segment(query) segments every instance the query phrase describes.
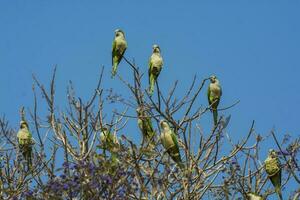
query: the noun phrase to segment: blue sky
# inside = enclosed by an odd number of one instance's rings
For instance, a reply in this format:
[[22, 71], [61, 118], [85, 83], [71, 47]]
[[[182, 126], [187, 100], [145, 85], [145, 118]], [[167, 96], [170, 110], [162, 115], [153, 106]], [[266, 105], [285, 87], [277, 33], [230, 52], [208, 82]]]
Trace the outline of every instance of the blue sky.
[[[124, 29], [129, 46], [125, 56], [134, 60], [146, 73], [148, 58], [151, 53], [151, 47], [155, 42], [161, 46], [165, 65], [160, 77], [162, 91], [166, 93], [175, 80], [179, 79], [179, 97], [188, 87], [195, 73], [200, 80], [214, 73], [218, 76], [223, 88], [223, 94], [220, 107], [225, 107], [238, 100], [242, 101], [235, 107], [222, 113], [226, 115], [231, 114], [230, 134], [237, 139], [245, 135], [253, 119], [256, 120], [256, 132], [267, 135], [274, 126], [279, 138], [287, 132], [295, 136], [299, 135], [300, 89], [298, 82], [300, 71], [300, 62], [299, 58], [300, 46], [299, 1], [225, 1], [189, 1], [189, 3], [175, 3], [171, 1], [126, 1], [122, 0], [104, 3], [99, 1], [0, 1], [0, 93], [0, 115], [4, 114], [13, 124], [18, 122], [19, 107], [23, 105], [28, 108], [33, 108], [32, 73], [36, 74], [43, 83], [48, 83], [54, 65], [58, 65], [57, 85], [57, 101], [62, 102], [59, 109], [64, 109], [66, 101], [66, 87], [69, 80], [73, 81], [78, 95], [85, 98], [92, 93], [97, 81], [100, 68], [104, 64], [107, 77], [103, 86], [121, 91], [124, 87], [120, 81], [110, 79], [111, 57], [111, 45], [114, 29], [119, 28]], [[126, 78], [132, 77], [128, 67], [123, 61], [119, 68], [119, 73]], [[197, 102], [206, 106], [206, 88]], [[203, 118], [204, 127], [208, 120]], [[268, 146], [275, 145], [269, 142]]]

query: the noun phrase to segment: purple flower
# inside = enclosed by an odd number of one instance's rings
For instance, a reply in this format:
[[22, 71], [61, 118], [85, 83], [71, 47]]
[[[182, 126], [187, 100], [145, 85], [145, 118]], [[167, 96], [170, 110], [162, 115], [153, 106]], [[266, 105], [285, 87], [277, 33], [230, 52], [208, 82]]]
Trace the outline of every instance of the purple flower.
[[78, 181], [79, 179], [80, 178], [76, 175], [74, 175], [73, 178], [74, 181]]
[[96, 168], [94, 164], [93, 163], [89, 163], [88, 167], [91, 172], [94, 172]]
[[286, 156], [290, 155], [290, 153], [286, 150], [282, 150], [282, 154]]
[[167, 170], [165, 170], [167, 174], [168, 174], [172, 171], [168, 168], [165, 169]]
[[236, 165], [237, 163], [237, 161], [236, 160], [232, 160], [231, 163], [232, 165]]
[[106, 184], [112, 184], [112, 180], [110, 176], [106, 175], [102, 175], [101, 178], [105, 183], [106, 181]]
[[76, 181], [70, 181], [69, 183], [70, 187], [74, 187], [78, 185], [78, 182]]
[[79, 161], [78, 165], [81, 167], [84, 167], [85, 166], [85, 162], [83, 161]]
[[68, 162], [64, 162], [63, 165], [64, 168], [68, 168], [69, 167], [69, 163]]
[[69, 189], [69, 185], [68, 184], [64, 184], [63, 187], [64, 190], [68, 190]]
[[119, 197], [124, 197], [124, 196], [126, 192], [126, 190], [123, 186], [118, 192]]
[[89, 187], [94, 188], [98, 188], [99, 186], [98, 182], [94, 180], [88, 184], [91, 186]]
[[80, 168], [78, 164], [74, 164], [72, 167], [73, 169], [78, 170]]
[[29, 190], [25, 192], [22, 194], [26, 197], [32, 197], [33, 193], [31, 190]]
[[55, 191], [59, 191], [61, 189], [61, 185], [58, 183], [56, 182], [52, 182], [54, 183], [50, 185], [51, 189], [51, 190]]
[[60, 178], [65, 179], [66, 177], [66, 175], [65, 174], [61, 174], [60, 177]]
[[118, 173], [118, 174], [120, 177], [125, 176], [126, 176], [126, 172], [122, 170], [121, 169]]
[[78, 193], [77, 191], [73, 191], [71, 194], [72, 197], [76, 197]]
[[112, 180], [111, 177], [107, 176], [106, 176], [105, 180], [107, 184], [110, 184], [108, 185], [112, 184]]
[[158, 184], [161, 185], [163, 184], [163, 180], [162, 179], [158, 179]]

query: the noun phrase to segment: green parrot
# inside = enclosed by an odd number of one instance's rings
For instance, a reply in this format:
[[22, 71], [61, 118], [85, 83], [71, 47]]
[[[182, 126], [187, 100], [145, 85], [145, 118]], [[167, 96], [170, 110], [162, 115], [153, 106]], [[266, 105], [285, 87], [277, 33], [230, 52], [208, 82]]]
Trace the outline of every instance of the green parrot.
[[217, 124], [218, 116], [217, 108], [219, 104], [222, 94], [222, 89], [220, 85], [219, 81], [215, 75], [212, 75], [210, 78], [210, 82], [211, 82], [208, 88], [208, 92], [207, 93], [209, 105], [211, 106], [211, 110], [213, 113], [214, 125], [216, 125]]
[[32, 165], [32, 145], [34, 144], [32, 139], [32, 135], [30, 131], [29, 132], [29, 128], [28, 124], [22, 116], [23, 119], [20, 122], [20, 128], [17, 134], [18, 142], [20, 151], [22, 152], [24, 158], [27, 162], [28, 166], [28, 169], [30, 169]]
[[125, 35], [123, 31], [119, 29], [118, 29], [116, 30], [115, 31], [115, 37], [112, 46], [112, 76], [116, 76], [115, 75], [117, 71], [118, 65], [122, 59], [125, 52], [127, 48], [127, 43], [125, 39]]
[[155, 83], [160, 73], [163, 66], [163, 61], [162, 57], [160, 53], [160, 47], [157, 45], [153, 45], [153, 52], [149, 60], [149, 68], [148, 72], [149, 78], [149, 94], [152, 95], [154, 91], [154, 89]]
[[116, 135], [111, 133], [106, 127], [103, 127], [101, 132], [100, 135], [100, 140], [104, 149], [108, 149], [107, 150], [115, 152], [119, 145], [119, 143], [118, 139]]
[[136, 111], [137, 111], [138, 119], [138, 125], [143, 135], [143, 137], [147, 140], [145, 141], [149, 142], [149, 140], [152, 147], [154, 144], [154, 140], [155, 132], [152, 125], [151, 119], [142, 108], [138, 107]]
[[108, 150], [111, 154], [111, 158], [114, 163], [118, 162], [117, 156], [116, 152], [117, 153], [119, 149], [119, 143], [118, 139], [116, 135], [111, 133], [106, 127], [103, 127], [101, 132], [100, 135], [100, 139], [102, 146], [105, 152], [105, 150]]
[[161, 120], [160, 123], [161, 129], [161, 136], [160, 138], [163, 146], [166, 150], [175, 163], [177, 163], [180, 168], [183, 168], [184, 166], [182, 162], [180, 154], [179, 149], [177, 138], [177, 137], [169, 125], [165, 120]]
[[250, 192], [248, 193], [247, 194], [247, 199], [250, 200], [264, 200], [264, 198], [259, 195], [258, 195], [254, 193]]
[[272, 149], [270, 149], [268, 155], [268, 156], [264, 163], [264, 166], [270, 180], [275, 188], [275, 192], [278, 194], [279, 199], [283, 200], [282, 199], [281, 188], [281, 164], [276, 151]]

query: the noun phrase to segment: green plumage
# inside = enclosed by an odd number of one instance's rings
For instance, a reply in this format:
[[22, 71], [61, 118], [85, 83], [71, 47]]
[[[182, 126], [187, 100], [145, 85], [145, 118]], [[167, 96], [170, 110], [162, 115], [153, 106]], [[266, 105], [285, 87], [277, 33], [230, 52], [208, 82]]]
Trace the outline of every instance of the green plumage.
[[29, 129], [27, 122], [24, 120], [23, 119], [20, 123], [20, 128], [17, 135], [19, 147], [20, 151], [21, 151], [24, 158], [27, 161], [28, 165], [28, 169], [31, 168], [32, 164], [32, 146], [33, 144], [32, 135]]
[[218, 117], [218, 113], [217, 109], [222, 95], [222, 89], [216, 76], [211, 76], [210, 78], [210, 82], [211, 82], [208, 88], [207, 94], [208, 100], [208, 102], [210, 106], [210, 108], [213, 114], [214, 125], [217, 125]]
[[160, 53], [160, 49], [158, 45], [153, 45], [153, 52], [150, 58], [149, 63], [148, 76], [149, 74], [149, 94], [152, 95], [153, 95], [155, 84], [156, 81], [161, 71], [163, 64], [163, 60]]
[[111, 156], [111, 160], [113, 165], [117, 164], [119, 162], [118, 158], [117, 153], [119, 150], [119, 142], [117, 136], [112, 134], [106, 127], [103, 127], [100, 136], [101, 146], [104, 150], [104, 153], [106, 150], [110, 152]]
[[162, 129], [161, 136], [161, 141], [163, 146], [166, 150], [175, 163], [177, 163], [180, 168], [183, 168], [184, 166], [181, 159], [177, 137], [166, 121], [161, 121], [160, 124]]
[[119, 145], [118, 139], [106, 128], [103, 128], [101, 133], [100, 135], [100, 139], [102, 146], [103, 149], [106, 149], [113, 152], [117, 151], [117, 149]]
[[176, 135], [175, 135], [173, 131], [171, 134], [171, 136], [175, 145], [173, 145], [173, 146], [169, 148], [168, 152], [174, 161], [178, 164], [179, 164], [180, 167], [182, 167], [182, 160], [180, 155], [178, 143]]
[[264, 200], [264, 198], [257, 194], [250, 192], [251, 193], [247, 193], [247, 199], [250, 200]]
[[125, 52], [127, 48], [127, 43], [125, 39], [125, 35], [123, 31], [118, 29], [115, 32], [115, 37], [112, 46], [112, 76], [115, 76], [119, 64], [122, 59]]
[[281, 164], [276, 151], [271, 149], [267, 158], [264, 163], [266, 164], [264, 166], [270, 180], [275, 188], [275, 191], [278, 195], [279, 199], [283, 200], [282, 199], [281, 188]]
[[137, 109], [138, 119], [138, 125], [142, 133], [144, 138], [145, 138], [147, 142], [152, 141], [152, 144], [155, 135], [155, 131], [153, 130], [152, 121], [151, 123], [151, 118], [147, 115], [145, 111], [144, 111], [140, 108]]

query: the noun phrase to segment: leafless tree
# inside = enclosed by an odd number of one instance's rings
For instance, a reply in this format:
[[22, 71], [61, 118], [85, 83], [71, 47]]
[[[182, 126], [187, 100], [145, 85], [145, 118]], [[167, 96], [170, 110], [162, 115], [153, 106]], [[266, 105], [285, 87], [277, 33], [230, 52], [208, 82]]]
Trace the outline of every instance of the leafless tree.
[[[277, 138], [274, 130], [264, 136], [256, 133], [254, 121], [249, 124], [249, 129], [240, 134], [239, 142], [235, 142], [226, 128], [232, 123], [229, 116], [221, 116], [216, 126], [212, 121], [210, 131], [205, 133], [199, 120], [205, 115], [210, 115], [210, 107], [205, 103], [197, 107], [199, 95], [206, 95], [205, 85], [208, 79], [199, 81], [196, 76], [192, 80], [189, 88], [180, 96], [176, 96], [177, 92], [178, 80], [166, 94], [161, 91], [157, 81], [156, 95], [150, 96], [147, 89], [142, 80], [147, 78], [135, 63], [124, 57], [124, 61], [132, 75], [132, 80], [125, 80], [120, 74], [113, 81], [121, 81], [128, 89], [131, 96], [127, 99], [112, 89], [106, 89], [102, 87], [102, 80], [105, 73], [102, 66], [97, 86], [89, 100], [85, 102], [75, 94], [75, 90], [71, 82], [68, 87], [67, 96], [68, 107], [64, 110], [59, 110], [56, 100], [55, 86], [56, 66], [48, 89], [34, 75], [34, 101], [33, 108], [27, 108], [27, 116], [35, 141], [33, 156], [34, 162], [32, 169], [26, 170], [24, 166], [24, 160], [19, 152], [18, 143], [16, 137], [18, 127], [10, 125], [5, 117], [0, 118], [1, 150], [1, 173], [0, 186], [2, 199], [225, 199], [246, 199], [249, 192], [259, 194], [265, 198], [274, 195], [274, 190], [264, 169], [265, 149], [261, 146], [266, 142], [272, 142], [279, 153], [282, 164], [282, 188], [288, 191], [289, 196], [284, 199], [299, 199], [299, 155], [300, 139], [286, 136], [281, 143]], [[170, 158], [162, 146], [159, 137], [160, 133], [159, 120], [165, 119], [172, 127], [177, 136], [184, 168], [179, 168]], [[137, 108], [141, 108], [150, 116], [156, 134], [152, 141], [144, 140], [137, 125], [135, 132], [141, 136], [134, 139], [123, 133], [134, 131], [128, 127], [128, 121], [138, 121], [135, 112]], [[113, 147], [107, 147], [101, 140], [100, 134], [106, 128], [116, 140]], [[103, 108], [111, 102], [119, 105], [109, 113]], [[218, 110], [226, 110], [237, 105], [238, 101]], [[47, 108], [47, 115], [41, 116], [39, 109]], [[43, 97], [44, 102], [38, 102], [38, 93]], [[155, 144], [153, 149], [149, 150], [149, 141]], [[284, 188], [289, 184], [296, 187]]]

